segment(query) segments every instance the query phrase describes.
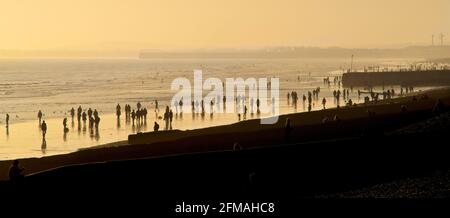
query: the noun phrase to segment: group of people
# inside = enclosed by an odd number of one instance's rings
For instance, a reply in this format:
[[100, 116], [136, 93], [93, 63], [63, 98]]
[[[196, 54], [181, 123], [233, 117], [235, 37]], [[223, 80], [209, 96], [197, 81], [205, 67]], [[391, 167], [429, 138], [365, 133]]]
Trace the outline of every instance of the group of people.
[[[308, 104], [308, 111], [309, 113], [312, 109], [313, 100], [317, 100], [319, 99], [320, 87], [318, 87], [311, 91], [308, 91], [307, 96], [304, 93], [302, 97], [302, 102], [305, 107], [306, 103]], [[290, 105], [292, 100], [292, 104], [294, 108], [297, 108], [298, 101], [299, 99], [297, 91], [287, 92], [287, 101], [288, 105]]]
[[292, 99], [292, 104], [295, 108], [297, 107], [298, 99], [299, 99], [298, 95], [296, 91], [291, 91], [293, 92], [288, 92], [287, 95], [287, 102], [289, 106], [291, 102]]
[[400, 87], [400, 95], [403, 95], [404, 93], [406, 94], [414, 92], [414, 88], [413, 86], [409, 86], [405, 87], [401, 86], [403, 87]]
[[[125, 114], [126, 120], [128, 123], [131, 117], [132, 124], [134, 127], [135, 123], [139, 126], [145, 124], [147, 121], [147, 116], [148, 112], [146, 107], [143, 108], [141, 103], [139, 101], [136, 105], [137, 109], [132, 109], [130, 105], [128, 104], [125, 105]], [[121, 107], [119, 103], [116, 107], [116, 115], [118, 120], [120, 120], [121, 112]], [[155, 110], [156, 112], [157, 107], [157, 105]]]
[[[84, 126], [86, 125], [86, 121], [88, 121], [89, 128], [92, 129], [95, 127], [96, 130], [100, 129], [99, 128], [99, 124], [101, 119], [97, 110], [96, 109], [92, 110], [91, 108], [88, 108], [87, 111], [82, 109], [81, 105], [77, 108], [76, 112], [78, 125], [79, 129], [81, 128], [81, 122], [82, 120]], [[74, 122], [75, 110], [74, 108], [71, 108], [70, 112], [72, 120], [72, 124]], [[64, 127], [64, 131], [66, 131], [69, 129], [66, 129], [67, 125], [67, 120], [66, 117], [63, 123]]]
[[342, 82], [342, 76], [335, 76], [333, 79], [333, 83], [330, 78], [331, 77], [327, 77], [323, 79], [323, 84], [328, 86], [329, 87], [330, 87], [332, 83], [336, 86], [336, 84], [339, 88], [340, 87]]

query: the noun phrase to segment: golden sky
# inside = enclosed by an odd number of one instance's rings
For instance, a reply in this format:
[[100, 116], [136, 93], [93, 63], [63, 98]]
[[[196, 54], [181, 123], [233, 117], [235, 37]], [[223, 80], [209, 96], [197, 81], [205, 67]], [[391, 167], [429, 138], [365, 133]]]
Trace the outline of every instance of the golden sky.
[[286, 46], [318, 46], [371, 47], [397, 45], [412, 43], [431, 43], [431, 34], [449, 34], [447, 38], [450, 41], [450, 0], [0, 0], [0, 50], [9, 49], [34, 50], [57, 49], [98, 49], [125, 48], [129, 49], [144, 48], [204, 48]]

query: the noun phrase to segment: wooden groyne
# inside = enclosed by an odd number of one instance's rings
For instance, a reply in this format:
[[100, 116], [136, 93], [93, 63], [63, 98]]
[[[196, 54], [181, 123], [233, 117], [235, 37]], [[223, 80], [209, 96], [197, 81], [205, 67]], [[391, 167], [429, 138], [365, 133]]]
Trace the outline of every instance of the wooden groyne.
[[342, 77], [342, 83], [344, 87], [373, 86], [393, 85], [414, 86], [445, 86], [450, 85], [450, 70], [419, 70], [415, 71], [397, 71], [375, 72], [352, 72], [344, 73]]

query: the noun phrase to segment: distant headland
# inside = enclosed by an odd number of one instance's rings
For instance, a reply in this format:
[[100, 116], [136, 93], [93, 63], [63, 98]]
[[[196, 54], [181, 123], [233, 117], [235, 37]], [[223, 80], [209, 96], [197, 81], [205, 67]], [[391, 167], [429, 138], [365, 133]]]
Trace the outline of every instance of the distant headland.
[[142, 50], [138, 57], [142, 59], [165, 58], [251, 58], [333, 58], [344, 58], [353, 56], [361, 58], [409, 58], [432, 59], [450, 58], [450, 46], [442, 46], [412, 46], [401, 48], [382, 49], [370, 48], [355, 48], [355, 49], [335, 47], [329, 47], [325, 48], [319, 47], [279, 47], [255, 49], [238, 49], [216, 50], [200, 50], [178, 51], [150, 50]]

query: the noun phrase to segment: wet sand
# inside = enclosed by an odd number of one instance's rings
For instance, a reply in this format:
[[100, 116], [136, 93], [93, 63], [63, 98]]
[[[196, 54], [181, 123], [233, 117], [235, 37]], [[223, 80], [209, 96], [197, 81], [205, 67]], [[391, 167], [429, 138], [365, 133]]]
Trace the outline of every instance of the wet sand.
[[[31, 158], [21, 159], [21, 165], [26, 168], [25, 173], [30, 174], [62, 166], [87, 163], [131, 159], [188, 153], [209, 151], [232, 150], [234, 142], [238, 142], [245, 148], [266, 146], [284, 143], [284, 124], [286, 117], [290, 118], [294, 129], [293, 133], [296, 142], [325, 140], [329, 138], [335, 138], [340, 129], [334, 129], [330, 132], [322, 131], [321, 121], [325, 117], [331, 117], [337, 115], [350, 126], [358, 127], [358, 123], [364, 122], [369, 110], [375, 112], [377, 116], [387, 116], [398, 117], [400, 113], [400, 105], [408, 105], [408, 111], [431, 110], [437, 98], [443, 98], [445, 105], [450, 105], [450, 90], [447, 88], [427, 91], [428, 100], [421, 100], [412, 104], [411, 96], [407, 97], [384, 101], [366, 106], [360, 105], [356, 107], [323, 110], [306, 113], [295, 113], [281, 116], [277, 124], [269, 125], [261, 125], [258, 120], [250, 120], [233, 124], [194, 130], [167, 132], [155, 143], [150, 142], [146, 144], [122, 146], [127, 144], [123, 141], [108, 144], [67, 154], [38, 158]], [[0, 179], [6, 179], [7, 171], [11, 161], [0, 161], [0, 172], [6, 172], [0, 174]], [[351, 128], [341, 128], [342, 131], [351, 131]], [[185, 135], [179, 137], [175, 136], [180, 133]], [[359, 136], [362, 132], [354, 132]]]

